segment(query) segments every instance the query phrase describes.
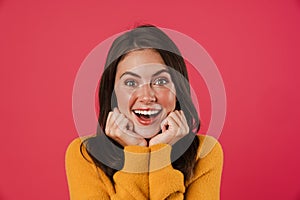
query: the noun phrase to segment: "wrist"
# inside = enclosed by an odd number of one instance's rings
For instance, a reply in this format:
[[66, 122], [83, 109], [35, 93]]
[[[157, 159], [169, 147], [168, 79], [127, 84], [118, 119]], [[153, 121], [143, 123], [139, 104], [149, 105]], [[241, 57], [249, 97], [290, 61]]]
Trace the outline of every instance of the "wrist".
[[141, 173], [148, 172], [149, 170], [149, 164], [150, 150], [148, 147], [136, 146], [125, 146], [124, 149], [124, 165], [122, 170], [120, 171], [131, 173]]
[[171, 154], [172, 146], [167, 144], [157, 144], [150, 147], [150, 151], [151, 151], [150, 155], [149, 172], [157, 171], [158, 170], [168, 166], [171, 164]]

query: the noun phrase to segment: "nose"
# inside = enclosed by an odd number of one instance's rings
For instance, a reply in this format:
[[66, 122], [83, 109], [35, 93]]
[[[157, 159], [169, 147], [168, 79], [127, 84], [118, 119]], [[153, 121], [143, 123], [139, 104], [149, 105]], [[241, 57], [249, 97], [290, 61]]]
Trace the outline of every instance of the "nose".
[[141, 102], [146, 103], [154, 102], [156, 101], [155, 92], [152, 87], [151, 84], [146, 84], [142, 85], [139, 89], [138, 93], [138, 97]]

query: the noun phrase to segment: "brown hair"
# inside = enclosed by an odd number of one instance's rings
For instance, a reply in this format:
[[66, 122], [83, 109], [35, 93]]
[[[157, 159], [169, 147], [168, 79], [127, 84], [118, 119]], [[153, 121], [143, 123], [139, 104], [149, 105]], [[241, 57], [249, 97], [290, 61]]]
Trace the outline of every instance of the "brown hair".
[[128, 52], [140, 49], [152, 49], [160, 54], [166, 65], [174, 69], [170, 71], [171, 76], [175, 86], [176, 92], [176, 106], [175, 110], [182, 110], [186, 117], [190, 130], [189, 134], [173, 145], [171, 154], [172, 166], [176, 169], [180, 170], [187, 181], [192, 175], [194, 166], [196, 161], [196, 157], [199, 141], [195, 134], [200, 130], [200, 123], [198, 115], [191, 98], [190, 91], [190, 87], [188, 81], [188, 75], [185, 63], [180, 52], [174, 43], [163, 31], [156, 27], [151, 25], [143, 25], [133, 29], [123, 34], [114, 40], [107, 57], [105, 68], [100, 81], [98, 97], [100, 110], [99, 112], [97, 132], [96, 136], [86, 139], [81, 145], [81, 151], [84, 145], [88, 153], [96, 165], [102, 169], [111, 180], [115, 172], [122, 169], [124, 161], [124, 153], [121, 145], [105, 135], [105, 131], [106, 121], [108, 114], [117, 104], [114, 88], [115, 77], [118, 64], [126, 55]]

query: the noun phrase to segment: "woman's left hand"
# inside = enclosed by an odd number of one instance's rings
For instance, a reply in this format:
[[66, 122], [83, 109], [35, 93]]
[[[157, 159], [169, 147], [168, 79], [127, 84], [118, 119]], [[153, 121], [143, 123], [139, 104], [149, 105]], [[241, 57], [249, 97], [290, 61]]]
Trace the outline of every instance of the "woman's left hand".
[[149, 142], [149, 146], [151, 146], [156, 144], [163, 143], [171, 145], [175, 144], [178, 141], [189, 133], [189, 126], [188, 126], [186, 118], [182, 110], [178, 111], [179, 110], [176, 110], [172, 112], [162, 121], [161, 126], [162, 133], [157, 135], [150, 140]]

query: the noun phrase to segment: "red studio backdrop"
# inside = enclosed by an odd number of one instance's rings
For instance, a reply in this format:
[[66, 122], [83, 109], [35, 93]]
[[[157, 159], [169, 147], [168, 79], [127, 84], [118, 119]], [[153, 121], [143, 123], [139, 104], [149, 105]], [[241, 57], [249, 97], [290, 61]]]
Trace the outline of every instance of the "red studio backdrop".
[[[248, 200], [257, 199], [275, 199], [300, 200], [300, 156], [299, 152], [300, 130], [300, 95], [299, 91], [300, 81], [300, 61], [299, 57], [300, 47], [300, 0], [248, 1], [229, 0], [199, 1], [104, 1], [95, 0], [81, 1], [44, 1], [30, 0], [26, 1], [0, 0], [0, 97], [1, 131], [0, 200], [41, 199], [45, 200], [62, 199], [69, 199], [64, 162], [64, 154], [69, 143], [78, 136], [73, 119], [72, 110], [72, 91], [76, 74], [82, 62], [93, 48], [112, 35], [127, 30], [137, 24], [148, 23], [178, 31], [191, 37], [204, 47], [216, 64], [222, 76], [226, 90], [227, 100], [227, 113], [224, 127], [219, 139], [224, 151], [224, 165], [221, 190], [221, 199], [227, 200], [238, 199]], [[208, 127], [210, 111], [210, 101], [206, 95], [199, 102], [204, 120], [203, 131]], [[198, 89], [207, 92], [205, 87], [200, 85]]]

